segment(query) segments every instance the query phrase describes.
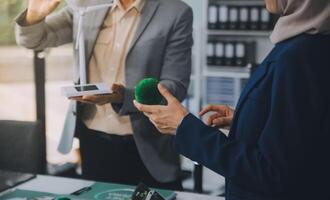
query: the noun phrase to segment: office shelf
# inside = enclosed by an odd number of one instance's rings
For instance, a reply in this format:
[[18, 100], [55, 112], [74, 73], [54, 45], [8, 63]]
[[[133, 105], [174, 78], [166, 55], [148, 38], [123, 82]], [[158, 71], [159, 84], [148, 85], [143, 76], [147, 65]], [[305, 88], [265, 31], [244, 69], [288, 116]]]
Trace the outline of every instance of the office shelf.
[[203, 76], [212, 77], [228, 77], [239, 78], [248, 79], [250, 76], [251, 71], [251, 67], [250, 66], [246, 67], [238, 67], [220, 66], [222, 67], [216, 66], [207, 66], [209, 67], [205, 70], [204, 71]]
[[[208, 28], [208, 17], [209, 5], [213, 4], [233, 6], [264, 6], [264, 0], [184, 0], [192, 6], [194, 11], [194, 39], [195, 41], [193, 51], [193, 74], [191, 77], [191, 83], [189, 91], [189, 110], [196, 114], [202, 105], [208, 104], [207, 97], [208, 93], [213, 93], [210, 97], [222, 97], [233, 105], [237, 102], [243, 87], [249, 78], [251, 73], [251, 66], [242, 67], [218, 66], [211, 66], [207, 64], [207, 45], [210, 39], [212, 40], [229, 41], [252, 42], [255, 44], [252, 48], [256, 50], [254, 56], [251, 52], [252, 59], [247, 62], [260, 63], [264, 57], [273, 47], [268, 38], [272, 31], [264, 30], [212, 30]], [[224, 96], [220, 93], [223, 91], [228, 92], [231, 86], [232, 92], [231, 100], [227, 99], [230, 96]], [[221, 84], [225, 84], [232, 78], [232, 84], [228, 84], [226, 88]], [[219, 90], [217, 94], [217, 85]], [[208, 90], [211, 86], [212, 90]]]
[[213, 36], [228, 36], [233, 37], [231, 36], [244, 37], [269, 37], [271, 33], [271, 31], [250, 31], [232, 30], [209, 30], [207, 31], [208, 35]]
[[208, 28], [209, 6], [211, 4], [234, 6], [264, 6], [264, 0], [203, 0], [203, 8], [202, 6], [203, 16], [202, 21], [203, 25], [201, 30], [202, 36], [202, 57], [203, 57], [201, 66], [202, 76], [202, 92], [201, 90], [202, 97], [201, 106], [209, 104], [226, 104], [235, 107], [235, 106], [244, 87], [251, 75], [251, 66], [241, 67], [219, 66], [211, 66], [207, 64], [207, 45], [210, 40], [231, 41], [239, 41], [254, 42], [255, 55], [251, 56], [252, 60], [249, 62], [260, 63], [263, 59], [265, 54], [271, 50], [273, 46], [268, 38], [272, 31], [264, 30], [212, 30]]
[[209, 0], [209, 3], [218, 3], [224, 5], [229, 5], [246, 6], [261, 6], [265, 5], [265, 4], [264, 0]]

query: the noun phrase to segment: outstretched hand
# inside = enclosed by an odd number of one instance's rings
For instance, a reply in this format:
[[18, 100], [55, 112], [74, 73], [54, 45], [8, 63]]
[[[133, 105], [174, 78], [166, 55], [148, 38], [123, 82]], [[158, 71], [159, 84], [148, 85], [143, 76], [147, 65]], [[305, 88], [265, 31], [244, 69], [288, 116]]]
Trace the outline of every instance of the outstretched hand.
[[32, 25], [42, 20], [51, 13], [55, 10], [62, 1], [63, 0], [29, 0], [28, 5], [26, 19], [26, 24], [28, 25]]
[[215, 112], [215, 113], [209, 116], [207, 121], [207, 125], [219, 128], [223, 128], [230, 127], [232, 123], [234, 112], [235, 111], [228, 106], [218, 105], [210, 105], [205, 108], [199, 113], [200, 116], [204, 116], [206, 114], [210, 112]]
[[73, 97], [69, 99], [72, 100], [79, 101], [79, 102], [87, 104], [104, 105], [108, 103], [122, 103], [124, 98], [124, 86], [119, 84], [114, 84], [113, 83], [112, 88], [113, 93], [109, 94], [95, 95], [88, 95], [80, 97]]
[[178, 127], [181, 123], [185, 116], [187, 116], [189, 113], [185, 107], [181, 105], [181, 103], [162, 85], [158, 83], [158, 89], [162, 95], [167, 101], [167, 105], [145, 105], [141, 104], [134, 100], [134, 104], [138, 110], [144, 113], [160, 132], [166, 134], [170, 134], [174, 135]]

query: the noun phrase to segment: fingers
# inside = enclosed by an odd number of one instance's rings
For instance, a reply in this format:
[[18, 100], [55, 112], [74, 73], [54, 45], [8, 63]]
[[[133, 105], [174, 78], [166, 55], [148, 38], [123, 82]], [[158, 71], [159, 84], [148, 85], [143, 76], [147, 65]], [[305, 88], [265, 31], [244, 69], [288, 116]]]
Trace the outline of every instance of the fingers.
[[115, 92], [119, 90], [120, 86], [117, 84], [113, 84], [112, 87], [112, 91]]
[[82, 96], [78, 96], [80, 97], [70, 97], [69, 99], [74, 101], [78, 101], [82, 103], [92, 104], [92, 102], [85, 99], [84, 100]]
[[147, 118], [151, 119], [151, 113], [143, 112], [143, 113]]
[[203, 109], [201, 110], [203, 111], [200, 111], [199, 115], [202, 116], [209, 112], [214, 111], [216, 111], [216, 106], [214, 105], [209, 105]]
[[82, 96], [77, 96], [79, 97], [69, 97], [69, 100], [76, 100], [77, 101], [82, 100]]
[[226, 106], [218, 105], [209, 105], [203, 109], [201, 110], [203, 111], [200, 111], [199, 115], [202, 116], [209, 112], [217, 112], [223, 115], [225, 115], [227, 107]]
[[138, 103], [135, 99], [133, 102], [135, 106], [139, 111], [148, 113], [150, 114], [157, 113], [161, 112], [160, 107], [161, 106], [151, 106], [145, 105]]
[[212, 121], [212, 125], [216, 127], [222, 128], [223, 127], [231, 126], [232, 122], [232, 117], [220, 117], [222, 118], [217, 118]]
[[158, 127], [164, 129], [168, 129], [170, 127], [168, 123], [164, 122], [164, 120], [162, 120], [158, 117], [157, 116], [149, 115], [148, 114], [146, 115], [153, 124]]
[[55, 10], [62, 1], [63, 0], [53, 0], [49, 3], [48, 12], [49, 13]]
[[162, 126], [158, 124], [152, 120], [150, 118], [151, 123], [155, 126], [160, 133], [165, 134], [169, 134], [174, 135], [176, 132], [177, 131], [173, 129], [168, 127], [169, 126]]
[[170, 127], [165, 124], [160, 124], [160, 123], [153, 120], [154, 119], [149, 118], [150, 122], [156, 127], [160, 129], [167, 129]]
[[82, 100], [86, 101], [95, 102], [99, 101], [102, 97], [94, 95], [87, 95], [89, 96], [84, 96], [83, 95]]
[[161, 84], [158, 84], [158, 89], [161, 94], [167, 101], [168, 102], [175, 100], [177, 99]]
[[82, 100], [82, 98], [68, 98], [71, 100], [77, 101], [82, 103], [89, 104], [95, 104], [93, 102]]
[[56, 9], [58, 5], [63, 1], [61, 0], [51, 0], [49, 4], [49, 7], [55, 9]]
[[116, 83], [112, 85], [112, 91], [115, 92], [120, 92], [124, 87], [124, 86], [120, 84], [116, 84]]
[[63, 0], [29, 0], [28, 4], [28, 8], [26, 17], [26, 21], [27, 25], [31, 25], [36, 23], [42, 20], [55, 10], [62, 1]]
[[232, 110], [230, 107], [221, 105], [210, 105], [206, 107], [199, 113], [200, 116], [204, 116], [206, 113], [211, 112], [217, 112], [208, 117], [207, 124], [208, 126], [219, 127], [219, 128], [226, 127], [231, 125], [233, 116], [232, 115]]
[[70, 97], [69, 99], [71, 100], [78, 101], [82, 103], [91, 104], [103, 105], [107, 103], [109, 103], [109, 102], [111, 98], [111, 96], [109, 95], [87, 95], [89, 96], [75, 97]]
[[208, 118], [207, 123], [207, 125], [210, 126], [212, 125], [214, 120], [221, 117], [224, 117], [224, 115], [220, 113], [216, 113], [212, 115]]

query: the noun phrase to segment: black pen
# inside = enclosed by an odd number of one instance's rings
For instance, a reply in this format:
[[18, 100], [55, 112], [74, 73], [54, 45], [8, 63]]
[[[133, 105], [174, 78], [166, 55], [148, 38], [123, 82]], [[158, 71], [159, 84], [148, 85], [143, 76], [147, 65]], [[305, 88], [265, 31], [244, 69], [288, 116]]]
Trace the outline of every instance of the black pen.
[[91, 190], [93, 188], [91, 187], [85, 187], [83, 188], [78, 190], [70, 194], [73, 195], [77, 196], [81, 195], [81, 194]]

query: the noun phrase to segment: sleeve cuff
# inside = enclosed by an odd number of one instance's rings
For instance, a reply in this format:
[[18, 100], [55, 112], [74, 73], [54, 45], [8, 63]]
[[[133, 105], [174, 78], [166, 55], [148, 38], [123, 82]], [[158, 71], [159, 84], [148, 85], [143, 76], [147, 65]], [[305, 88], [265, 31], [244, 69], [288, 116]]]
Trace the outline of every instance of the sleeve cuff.
[[183, 120], [179, 127], [178, 127], [175, 139], [175, 147], [178, 153], [179, 153], [197, 162], [201, 161], [199, 155], [207, 148], [208, 144], [208, 138], [215, 136], [223, 142], [226, 142], [228, 139], [222, 132], [215, 128], [206, 125], [198, 118], [192, 114], [188, 114]]
[[186, 141], [186, 137], [188, 137], [189, 136], [185, 136], [190, 133], [189, 129], [191, 128], [191, 124], [194, 123], [201, 123], [199, 122], [201, 121], [192, 114], [190, 113], [186, 116], [185, 116], [178, 128], [176, 133], [175, 142], [175, 146], [178, 152], [182, 153], [182, 151], [180, 151], [182, 145], [180, 144], [183, 143]]
[[41, 21], [35, 24], [31, 25], [26, 25], [26, 21], [25, 23], [26, 18], [27, 10], [24, 11], [15, 18], [16, 23], [18, 27], [22, 30], [27, 31], [33, 30], [34, 31], [40, 27], [43, 26], [44, 22], [44, 20]]
[[45, 24], [45, 20], [38, 23], [31, 25], [27, 26], [23, 24], [25, 24], [26, 11], [24, 11], [24, 12], [17, 16], [15, 20], [16, 24], [16, 38], [17, 44], [25, 47], [29, 49], [38, 49], [39, 47], [40, 41], [44, 33]]
[[120, 115], [128, 115], [139, 111], [135, 108], [135, 107], [133, 103], [134, 98], [135, 100], [134, 93], [134, 89], [129, 88], [125, 88], [124, 97], [123, 103], [119, 104], [114, 104], [113, 102], [112, 106], [115, 112], [116, 112]]

